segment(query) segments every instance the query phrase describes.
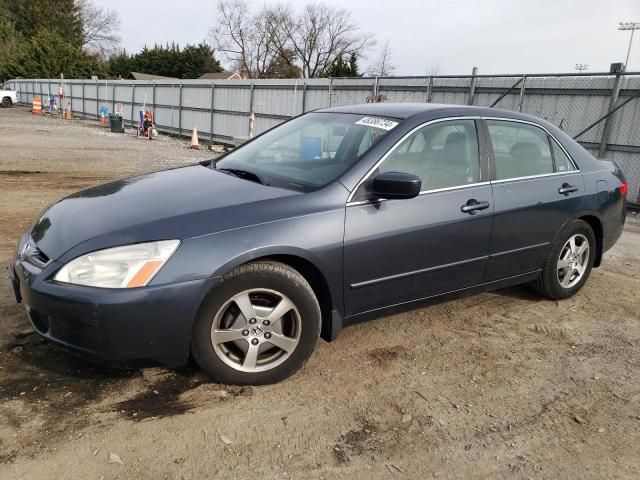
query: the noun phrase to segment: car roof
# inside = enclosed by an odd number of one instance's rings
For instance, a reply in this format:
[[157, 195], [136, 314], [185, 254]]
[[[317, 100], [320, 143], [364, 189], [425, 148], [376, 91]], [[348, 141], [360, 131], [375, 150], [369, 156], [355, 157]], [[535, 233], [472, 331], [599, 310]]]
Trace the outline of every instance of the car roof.
[[416, 115], [431, 113], [436, 117], [452, 115], [459, 116], [463, 115], [476, 116], [501, 117], [528, 120], [532, 120], [540, 123], [540, 119], [516, 112], [502, 110], [486, 107], [444, 104], [424, 103], [368, 103], [362, 104], [326, 108], [314, 111], [318, 112], [331, 113], [349, 113], [363, 115], [390, 117], [404, 120]]

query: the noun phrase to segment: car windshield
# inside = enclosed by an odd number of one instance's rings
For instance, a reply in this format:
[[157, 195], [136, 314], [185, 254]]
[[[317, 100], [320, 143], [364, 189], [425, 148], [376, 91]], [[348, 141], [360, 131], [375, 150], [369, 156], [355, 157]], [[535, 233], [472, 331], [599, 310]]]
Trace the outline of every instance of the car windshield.
[[249, 180], [277, 187], [293, 189], [307, 192], [323, 187], [339, 177], [394, 128], [399, 124], [397, 120], [382, 117], [339, 113], [309, 113], [285, 123], [271, 130], [233, 151], [211, 164], [212, 168]]

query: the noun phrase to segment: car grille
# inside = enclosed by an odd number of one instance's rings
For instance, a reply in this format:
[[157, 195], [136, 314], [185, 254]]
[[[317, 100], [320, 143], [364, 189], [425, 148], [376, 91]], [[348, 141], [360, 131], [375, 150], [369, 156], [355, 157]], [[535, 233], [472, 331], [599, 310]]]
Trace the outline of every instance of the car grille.
[[36, 267], [43, 268], [49, 264], [51, 260], [44, 252], [39, 249], [32, 238], [30, 238], [25, 245], [20, 253], [20, 259], [28, 262]]

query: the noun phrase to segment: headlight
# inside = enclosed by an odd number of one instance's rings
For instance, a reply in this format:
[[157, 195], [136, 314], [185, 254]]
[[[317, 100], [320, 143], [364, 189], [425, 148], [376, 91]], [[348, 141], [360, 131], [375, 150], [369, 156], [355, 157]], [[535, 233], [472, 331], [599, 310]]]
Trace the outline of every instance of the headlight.
[[180, 240], [166, 240], [111, 248], [90, 253], [74, 259], [61, 268], [55, 276], [56, 281], [80, 285], [105, 288], [124, 288], [139, 287], [147, 285], [175, 251], [180, 243]]

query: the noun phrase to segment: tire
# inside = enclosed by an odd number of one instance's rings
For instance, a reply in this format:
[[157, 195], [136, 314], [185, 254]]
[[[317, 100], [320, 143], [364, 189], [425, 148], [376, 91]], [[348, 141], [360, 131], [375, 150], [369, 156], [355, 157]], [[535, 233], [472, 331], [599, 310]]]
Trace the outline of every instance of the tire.
[[[596, 249], [596, 242], [595, 235], [589, 224], [581, 220], [575, 220], [565, 227], [552, 246], [550, 254], [546, 261], [540, 276], [533, 284], [534, 289], [543, 295], [555, 300], [566, 299], [577, 293], [587, 281], [595, 261]], [[580, 251], [586, 245], [587, 251]]]
[[226, 384], [245, 385], [258, 385], [275, 383], [288, 377], [301, 368], [311, 355], [319, 339], [321, 324], [320, 306], [312, 288], [301, 274], [287, 265], [270, 261], [261, 261], [239, 266], [223, 276], [204, 301], [194, 324], [192, 342], [193, 357], [204, 372], [213, 379]]
[[4, 97], [1, 104], [3, 108], [8, 108], [12, 106], [12, 102], [11, 98], [8, 97]]

